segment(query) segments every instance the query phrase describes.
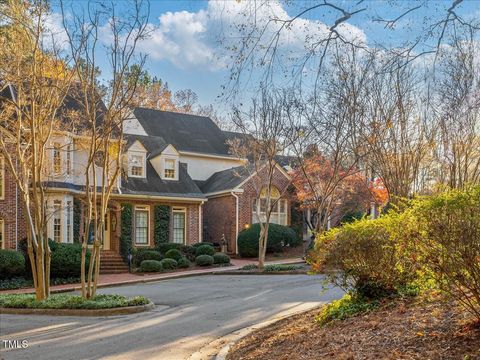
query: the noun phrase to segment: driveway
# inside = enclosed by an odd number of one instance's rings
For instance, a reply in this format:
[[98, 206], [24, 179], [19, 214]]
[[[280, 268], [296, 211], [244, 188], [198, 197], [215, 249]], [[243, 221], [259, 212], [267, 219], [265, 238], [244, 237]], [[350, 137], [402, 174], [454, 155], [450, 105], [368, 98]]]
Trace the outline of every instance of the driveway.
[[23, 349], [6, 350], [4, 344], [0, 341], [0, 359], [49, 359], [75, 360], [79, 359], [184, 359], [212, 341], [239, 329], [261, 322], [278, 315], [285, 315], [325, 303], [342, 296], [342, 292], [336, 287], [322, 293], [321, 276], [297, 275], [212, 275], [101, 289], [99, 293], [116, 293], [128, 296], [143, 295], [149, 298], [157, 305], [153, 311], [138, 314], [109, 317], [63, 317], [20, 315], [0, 315], [0, 340], [28, 340], [28, 347]]

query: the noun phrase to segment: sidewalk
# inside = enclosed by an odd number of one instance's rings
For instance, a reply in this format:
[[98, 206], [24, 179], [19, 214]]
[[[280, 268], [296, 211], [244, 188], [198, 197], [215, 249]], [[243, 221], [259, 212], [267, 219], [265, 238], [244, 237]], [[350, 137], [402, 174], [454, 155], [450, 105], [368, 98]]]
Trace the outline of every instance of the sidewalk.
[[[232, 266], [226, 267], [218, 267], [205, 269], [185, 270], [181, 270], [169, 273], [151, 274], [137, 275], [128, 273], [116, 274], [108, 274], [100, 275], [97, 287], [99, 288], [148, 282], [186, 277], [205, 275], [224, 272], [241, 269], [245, 264], [256, 264], [257, 260], [243, 259], [231, 259]], [[71, 291], [80, 290], [80, 283], [73, 284], [57, 285], [51, 287], [51, 293], [67, 292]], [[303, 262], [303, 259], [298, 258], [273, 261], [269, 261], [265, 264], [290, 264]], [[25, 289], [9, 290], [0, 291], [0, 294], [10, 294], [31, 293], [35, 292], [33, 288], [23, 288]]]

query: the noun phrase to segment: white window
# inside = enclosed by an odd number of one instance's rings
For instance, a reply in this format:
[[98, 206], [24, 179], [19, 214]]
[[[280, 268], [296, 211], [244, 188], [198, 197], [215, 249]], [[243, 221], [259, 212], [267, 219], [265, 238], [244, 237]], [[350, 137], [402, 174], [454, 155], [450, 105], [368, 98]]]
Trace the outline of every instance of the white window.
[[59, 143], [54, 143], [53, 146], [53, 169], [55, 174], [61, 174], [61, 160], [62, 162], [61, 155], [61, 144]]
[[5, 248], [4, 231], [4, 220], [2, 219], [0, 219], [0, 249], [4, 249]]
[[[273, 187], [271, 190], [271, 194], [270, 199], [271, 205], [270, 223], [278, 224], [286, 226], [287, 225], [288, 217], [287, 216], [288, 204], [286, 199], [280, 199], [280, 193], [277, 188]], [[267, 206], [266, 192], [263, 188], [259, 199], [256, 200], [253, 206], [252, 219], [252, 223], [256, 223], [266, 220]]]
[[136, 206], [135, 209], [135, 215], [134, 219], [135, 227], [135, 244], [140, 245], [149, 245], [149, 210], [148, 206]]
[[1, 157], [0, 160], [0, 200], [4, 200], [5, 198], [5, 162], [3, 157]]
[[142, 153], [130, 153], [129, 156], [129, 176], [132, 177], [140, 177], [144, 178], [145, 176], [146, 158], [146, 154]]
[[173, 159], [165, 159], [165, 163], [164, 176], [166, 179], [175, 179], [176, 177], [175, 173], [176, 161]]
[[184, 208], [173, 208], [173, 241], [174, 243], [185, 244], [186, 234], [186, 209]]
[[72, 212], [72, 203], [71, 201], [67, 201], [66, 210], [66, 242], [69, 243], [73, 242], [72, 239], [72, 218], [71, 220]]
[[62, 242], [62, 234], [61, 213], [61, 201], [59, 200], [55, 200], [53, 204], [53, 212], [54, 210], [53, 217], [53, 240], [58, 243]]

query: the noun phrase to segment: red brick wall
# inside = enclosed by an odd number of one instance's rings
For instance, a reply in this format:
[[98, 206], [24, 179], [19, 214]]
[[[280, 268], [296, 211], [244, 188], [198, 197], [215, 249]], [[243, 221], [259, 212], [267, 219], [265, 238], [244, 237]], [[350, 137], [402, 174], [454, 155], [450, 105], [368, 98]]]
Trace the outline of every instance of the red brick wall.
[[[220, 242], [222, 233], [224, 233], [228, 244], [228, 252], [236, 253], [236, 202], [234, 197], [230, 194], [221, 197], [213, 198], [209, 198], [204, 207], [204, 225], [206, 228], [206, 233], [204, 241]], [[260, 189], [262, 184], [262, 172], [258, 177], [254, 177], [242, 186], [244, 192], [238, 195], [239, 201], [239, 223], [238, 228], [239, 232], [243, 230], [247, 224], [251, 224], [253, 203], [259, 197], [256, 188]], [[281, 194], [289, 186], [290, 182], [282, 172], [277, 169], [274, 174], [273, 181], [273, 185], [278, 188]], [[287, 210], [287, 223], [290, 224], [290, 201], [288, 201]], [[289, 199], [289, 194], [285, 191], [283, 198]]]
[[227, 251], [231, 252], [235, 252], [235, 244], [234, 246], [236, 227], [235, 221], [236, 213], [236, 203], [235, 198], [229, 194], [223, 196], [209, 199], [204, 205], [203, 211], [204, 237], [203, 241], [210, 242], [216, 242], [221, 243], [222, 239], [222, 235], [224, 235], [228, 245]]
[[[0, 201], [0, 217], [4, 222], [4, 240], [6, 249], [15, 249], [16, 245], [16, 240], [20, 241], [26, 237], [26, 223], [24, 218], [22, 204], [21, 206], [20, 195], [16, 200], [16, 184], [7, 167], [5, 170], [5, 180], [4, 199]], [[18, 229], [16, 232], [17, 222], [18, 224]], [[17, 208], [18, 210], [18, 216], [17, 213]], [[18, 223], [17, 220], [17, 215], [18, 217]]]
[[[149, 242], [149, 247], [154, 247], [154, 207], [157, 205], [166, 205], [170, 206], [170, 222], [169, 241], [172, 241], [173, 235], [173, 230], [172, 211], [173, 207], [186, 208], [186, 243], [189, 245], [199, 242], [199, 203], [172, 203], [148, 201], [136, 200], [132, 200], [128, 201], [122, 201], [122, 203], [131, 203], [134, 211], [135, 205], [150, 206], [150, 219], [149, 223], [150, 227]], [[119, 240], [121, 228], [121, 216], [120, 211], [117, 214], [117, 227], [114, 232], [111, 233], [111, 250], [119, 251]]]

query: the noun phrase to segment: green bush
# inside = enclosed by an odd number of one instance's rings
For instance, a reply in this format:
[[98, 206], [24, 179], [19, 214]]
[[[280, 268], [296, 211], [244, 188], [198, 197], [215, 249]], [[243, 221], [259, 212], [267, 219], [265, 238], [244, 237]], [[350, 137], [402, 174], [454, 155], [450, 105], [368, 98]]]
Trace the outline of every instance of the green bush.
[[[274, 224], [269, 224], [269, 228], [266, 253], [281, 252], [284, 245], [292, 243], [295, 244], [297, 240], [297, 236], [294, 230], [285, 226]], [[260, 229], [260, 224], [254, 224], [249, 228], [241, 231], [238, 237], [238, 246], [239, 254], [243, 257], [258, 257]]]
[[[82, 244], [53, 243], [51, 247], [52, 250], [51, 255], [51, 263], [50, 274], [51, 278], [58, 278], [79, 277], [81, 272], [81, 264]], [[88, 269], [90, 258], [90, 251], [87, 248], [85, 269]]]
[[5, 279], [23, 275], [25, 272], [25, 259], [22, 253], [18, 251], [12, 250], [0, 250], [0, 279]]
[[166, 258], [162, 260], [162, 266], [164, 270], [173, 270], [177, 268], [178, 266], [178, 264], [176, 260], [170, 258]]
[[177, 261], [184, 256], [182, 254], [179, 250], [175, 249], [169, 249], [165, 254], [165, 258], [173, 259], [173, 260]]
[[80, 295], [60, 294], [52, 294], [47, 300], [37, 301], [34, 294], [0, 294], [0, 307], [9, 308], [51, 309], [104, 309], [113, 308], [145, 305], [149, 303], [148, 299], [142, 296], [137, 296], [132, 298], [128, 298], [120, 295], [110, 295], [104, 294], [98, 295], [90, 299], [83, 299]]
[[242, 270], [257, 270], [258, 268], [259, 267], [255, 264], [246, 264], [248, 265], [244, 265], [241, 269]]
[[154, 242], [157, 248], [160, 244], [164, 243], [168, 243], [169, 235], [170, 211], [170, 207], [166, 205], [158, 205], [154, 207]]
[[124, 203], [120, 205], [122, 209], [121, 214], [121, 222], [120, 245], [120, 253], [125, 262], [128, 260], [128, 255], [132, 253], [132, 249], [133, 247], [132, 243], [133, 233], [133, 205], [128, 203]]
[[191, 262], [185, 257], [181, 257], [177, 262], [178, 266], [178, 268], [189, 268], [191, 266]]
[[164, 258], [163, 257], [160, 252], [147, 248], [148, 249], [138, 248], [134, 251], [133, 258], [133, 264], [137, 267], [139, 267], [141, 263], [145, 260], [153, 260], [160, 261]]
[[266, 272], [273, 272], [292, 271], [297, 270], [302, 268], [302, 266], [301, 265], [283, 264], [272, 264], [270, 265], [265, 265], [263, 271]]
[[140, 265], [140, 271], [143, 272], [158, 272], [162, 271], [163, 267], [162, 262], [164, 261], [150, 260], [143, 260]]
[[329, 323], [335, 320], [343, 320], [372, 310], [379, 306], [380, 302], [376, 300], [372, 301], [359, 297], [347, 294], [339, 300], [335, 300], [328, 304], [323, 306], [319, 313], [316, 317], [316, 321], [322, 325]]
[[200, 246], [207, 245], [212, 246], [210, 247], [214, 247], [214, 244], [210, 242], [199, 242], [201, 243], [196, 243], [191, 246], [195, 248], [196, 248]]
[[464, 190], [451, 190], [438, 195], [423, 198], [414, 202], [411, 210], [407, 210], [417, 221], [417, 228], [411, 237], [413, 243], [417, 245], [416, 261], [424, 265], [425, 271], [431, 274], [439, 287], [448, 293], [480, 320], [480, 186], [469, 187]]
[[230, 262], [230, 257], [227, 255], [223, 253], [216, 253], [213, 255], [214, 263], [215, 264], [229, 264]]
[[182, 252], [188, 260], [192, 262], [195, 261], [195, 257], [196, 247], [192, 246], [184, 245], [181, 250]]
[[212, 256], [204, 254], [205, 255], [200, 255], [196, 257], [196, 264], [200, 266], [209, 266], [214, 264], [214, 259]]
[[213, 256], [215, 253], [215, 251], [213, 247], [209, 245], [201, 245], [203, 246], [198, 246], [196, 249], [196, 256], [205, 255]]
[[184, 246], [183, 244], [171, 243], [160, 243], [156, 244], [156, 250], [157, 250], [163, 254], [166, 254], [166, 252], [172, 249], [175, 249], [181, 251], [182, 247]]
[[331, 230], [319, 236], [316, 241], [315, 248], [311, 253], [314, 270], [322, 270], [327, 272], [331, 281], [348, 292], [353, 291], [363, 297], [370, 298], [377, 298], [387, 295], [397, 293], [399, 288], [404, 286], [416, 278], [416, 262], [412, 259], [408, 243], [410, 223], [412, 219], [404, 213], [400, 214], [392, 212], [375, 220], [363, 219]]

